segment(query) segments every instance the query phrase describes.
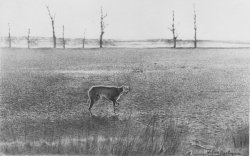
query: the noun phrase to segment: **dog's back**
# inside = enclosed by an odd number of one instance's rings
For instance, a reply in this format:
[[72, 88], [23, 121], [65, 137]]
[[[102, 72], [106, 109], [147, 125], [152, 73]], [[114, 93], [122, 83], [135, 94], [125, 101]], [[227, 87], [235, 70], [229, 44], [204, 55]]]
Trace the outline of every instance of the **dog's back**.
[[88, 94], [90, 98], [94, 96], [94, 97], [98, 96], [102, 96], [106, 98], [111, 99], [119, 96], [122, 91], [123, 93], [123, 89], [122, 87], [106, 86], [94, 86], [90, 88]]

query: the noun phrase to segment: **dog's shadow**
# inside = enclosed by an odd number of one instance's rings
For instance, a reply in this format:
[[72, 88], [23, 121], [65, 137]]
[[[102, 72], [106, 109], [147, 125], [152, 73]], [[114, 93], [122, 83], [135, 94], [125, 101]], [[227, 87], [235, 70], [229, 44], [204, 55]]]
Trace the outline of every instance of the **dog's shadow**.
[[87, 122], [86, 124], [90, 127], [96, 129], [96, 128], [99, 129], [108, 128], [115, 127], [121, 123], [121, 121], [118, 116], [101, 116], [93, 115], [89, 117], [86, 122]]
[[101, 116], [93, 115], [90, 117], [93, 121], [102, 122], [116, 121], [120, 121], [119, 116], [118, 115], [106, 116]]

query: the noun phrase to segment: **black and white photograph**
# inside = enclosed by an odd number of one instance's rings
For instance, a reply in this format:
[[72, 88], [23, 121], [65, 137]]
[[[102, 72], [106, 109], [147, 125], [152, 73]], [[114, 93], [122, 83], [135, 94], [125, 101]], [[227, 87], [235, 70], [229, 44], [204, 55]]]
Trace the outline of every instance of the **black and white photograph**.
[[249, 156], [249, 121], [250, 87], [250, 0], [245, 0], [0, 0], [0, 156], [33, 156], [62, 156], [66, 155], [89, 156]]

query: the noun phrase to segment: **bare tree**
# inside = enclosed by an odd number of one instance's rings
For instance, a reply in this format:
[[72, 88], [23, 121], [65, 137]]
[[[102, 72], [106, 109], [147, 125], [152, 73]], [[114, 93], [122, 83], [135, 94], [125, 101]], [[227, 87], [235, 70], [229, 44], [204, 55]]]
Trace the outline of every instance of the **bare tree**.
[[30, 48], [30, 27], [28, 30], [27, 40], [28, 48]]
[[48, 5], [46, 5], [46, 7], [48, 11], [49, 16], [51, 20], [52, 27], [53, 39], [53, 45], [55, 49], [56, 47], [56, 40], [55, 29], [54, 25], [55, 21], [55, 13], [53, 18], [53, 16], [52, 16]]
[[175, 14], [173, 10], [173, 20], [172, 18], [173, 21], [172, 26], [173, 27], [168, 29], [172, 32], [173, 36], [173, 44], [174, 42], [173, 48], [176, 48], [176, 43], [178, 35], [177, 37], [176, 33], [175, 22]]
[[194, 48], [197, 48], [197, 35], [196, 32], [197, 34], [197, 30], [196, 17], [196, 13], [195, 4], [194, 6]]
[[62, 27], [62, 41], [63, 47], [65, 50], [65, 45], [64, 32], [64, 24]]
[[101, 17], [100, 18], [101, 22], [100, 20], [101, 27], [101, 31], [99, 45], [100, 43], [100, 48], [102, 48], [103, 44], [103, 38], [104, 32], [106, 25], [104, 23], [104, 18], [108, 17], [107, 16], [107, 12], [104, 16], [102, 6], [101, 8]]
[[8, 29], [9, 27], [8, 31], [9, 29], [8, 38], [9, 48], [11, 48], [11, 37], [10, 24], [8, 22]]
[[84, 30], [84, 34], [82, 42], [82, 48], [85, 48], [85, 38], [86, 40], [85, 36], [85, 32]]

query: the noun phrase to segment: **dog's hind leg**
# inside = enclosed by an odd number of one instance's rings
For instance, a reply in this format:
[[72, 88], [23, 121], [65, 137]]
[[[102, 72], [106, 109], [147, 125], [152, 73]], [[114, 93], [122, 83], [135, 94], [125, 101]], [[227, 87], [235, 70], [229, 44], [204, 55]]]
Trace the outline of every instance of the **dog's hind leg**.
[[100, 96], [98, 95], [94, 96], [93, 95], [90, 99], [89, 110], [91, 117], [92, 115], [91, 108], [93, 107], [94, 103], [100, 99]]
[[92, 116], [93, 115], [91, 111], [91, 109], [93, 106], [95, 102], [94, 98], [90, 98], [89, 101], [90, 101], [88, 111], [89, 109], [90, 116]]

